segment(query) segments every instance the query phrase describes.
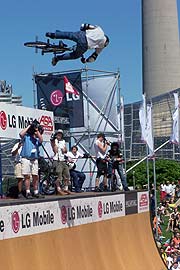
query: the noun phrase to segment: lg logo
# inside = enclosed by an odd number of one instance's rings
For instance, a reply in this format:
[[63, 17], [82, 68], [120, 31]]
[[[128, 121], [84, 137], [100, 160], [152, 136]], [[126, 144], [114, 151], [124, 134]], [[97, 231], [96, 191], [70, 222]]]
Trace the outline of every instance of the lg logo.
[[56, 90], [52, 92], [50, 97], [51, 103], [55, 106], [57, 106], [61, 104], [63, 100], [63, 94], [60, 90]]
[[5, 112], [4, 111], [0, 111], [0, 126], [4, 131], [7, 127], [7, 117]]

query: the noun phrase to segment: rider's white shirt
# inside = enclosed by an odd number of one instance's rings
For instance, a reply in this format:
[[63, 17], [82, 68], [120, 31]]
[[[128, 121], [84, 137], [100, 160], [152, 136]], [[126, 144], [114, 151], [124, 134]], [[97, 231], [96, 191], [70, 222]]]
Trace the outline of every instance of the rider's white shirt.
[[104, 47], [105, 41], [106, 43], [106, 38], [102, 29], [100, 28], [102, 27], [97, 26], [96, 28], [92, 29], [86, 30], [86, 36], [89, 50], [90, 49], [94, 49], [99, 48], [103, 49]]

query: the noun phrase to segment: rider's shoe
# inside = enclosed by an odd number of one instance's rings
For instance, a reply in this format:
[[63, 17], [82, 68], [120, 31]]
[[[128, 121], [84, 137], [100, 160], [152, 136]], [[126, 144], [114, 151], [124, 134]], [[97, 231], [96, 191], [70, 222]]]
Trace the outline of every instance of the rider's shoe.
[[126, 188], [125, 186], [124, 191], [130, 191], [130, 190], [127, 186]]
[[53, 66], [57, 66], [56, 65], [58, 61], [57, 57], [53, 57], [51, 62]]
[[55, 39], [55, 33], [48, 32], [44, 35], [47, 37], [53, 39]]
[[62, 49], [60, 48], [64, 49], [69, 46], [66, 44], [61, 40], [59, 42], [59, 48]]

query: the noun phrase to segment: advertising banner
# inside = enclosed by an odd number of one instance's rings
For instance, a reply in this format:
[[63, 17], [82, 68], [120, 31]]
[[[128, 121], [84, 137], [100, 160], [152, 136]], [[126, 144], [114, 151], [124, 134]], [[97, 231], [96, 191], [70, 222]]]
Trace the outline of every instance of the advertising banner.
[[120, 217], [125, 216], [125, 198], [124, 194], [118, 194], [116, 195], [93, 198], [87, 198], [62, 200], [58, 201], [27, 204], [22, 204], [0, 207], [0, 240], [30, 235], [61, 229], [97, 222], [102, 222], [102, 221]]
[[54, 121], [53, 112], [40, 110], [39, 109], [29, 108], [12, 104], [1, 103], [0, 116], [0, 137], [4, 138], [13, 139], [19, 138], [19, 133], [31, 122], [35, 119], [39, 121], [41, 126], [45, 129], [44, 130], [43, 137], [44, 141], [49, 141], [51, 135], [54, 131]]
[[71, 128], [84, 126], [84, 120], [83, 101], [81, 79], [81, 72], [71, 73], [58, 75], [54, 74], [40, 75], [35, 75], [35, 81], [37, 85], [37, 96], [38, 108], [46, 110], [50, 110], [54, 112], [55, 128], [57, 130], [59, 129], [68, 130]]
[[139, 192], [137, 193], [138, 197], [138, 213], [146, 212], [149, 211], [149, 195], [148, 191], [143, 191], [145, 192]]
[[126, 215], [132, 214], [136, 214], [138, 212], [137, 197], [137, 192], [135, 191], [133, 192], [132, 190], [130, 193], [126, 193], [125, 196], [125, 211]]
[[72, 227], [104, 221], [123, 217], [129, 214], [135, 214], [140, 213], [149, 211], [149, 202], [148, 191], [141, 192], [130, 192], [126, 194], [116, 194], [104, 196], [77, 198], [72, 198], [61, 200], [22, 204], [3, 206], [0, 207], [0, 240], [36, 234], [51, 231], [70, 228]]

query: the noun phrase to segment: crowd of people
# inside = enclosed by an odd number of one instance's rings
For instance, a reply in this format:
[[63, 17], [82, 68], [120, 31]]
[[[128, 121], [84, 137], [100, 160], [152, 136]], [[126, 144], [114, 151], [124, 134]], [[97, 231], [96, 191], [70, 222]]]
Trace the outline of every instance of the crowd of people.
[[[180, 184], [177, 180], [177, 183], [173, 181], [165, 181], [160, 185], [159, 189], [160, 195], [160, 199], [157, 205], [156, 211], [152, 213], [153, 221], [153, 230], [158, 240], [158, 246], [160, 250], [160, 253], [168, 269], [173, 270], [178, 269], [180, 270], [180, 207]], [[150, 195], [153, 196], [153, 193]]]
[[[94, 144], [95, 156], [93, 157], [88, 153], [81, 153], [78, 149], [78, 145], [73, 145], [68, 152], [68, 150], [63, 135], [63, 130], [59, 129], [50, 137], [50, 144], [53, 152], [52, 167], [53, 171], [56, 176], [55, 186], [56, 184], [56, 193], [59, 195], [69, 195], [74, 193], [79, 193], [84, 191], [83, 186], [86, 176], [84, 172], [77, 170], [76, 166], [79, 158], [93, 158], [97, 167], [94, 192], [109, 191], [114, 191], [119, 189], [120, 181], [113, 182], [115, 171], [116, 170], [119, 175], [124, 191], [128, 191], [129, 189], [127, 183], [122, 161], [122, 154], [120, 150], [119, 143], [110, 143], [102, 132], [98, 134]], [[37, 120], [35, 120], [20, 132], [20, 139], [13, 147], [11, 152], [14, 157], [14, 173], [17, 180], [18, 190], [18, 198], [20, 199], [25, 198], [30, 199], [43, 197], [39, 190], [39, 165], [38, 161], [40, 157], [40, 147], [43, 142], [43, 129]], [[25, 190], [23, 193], [23, 185], [24, 184]]]

